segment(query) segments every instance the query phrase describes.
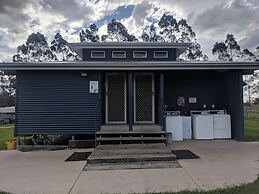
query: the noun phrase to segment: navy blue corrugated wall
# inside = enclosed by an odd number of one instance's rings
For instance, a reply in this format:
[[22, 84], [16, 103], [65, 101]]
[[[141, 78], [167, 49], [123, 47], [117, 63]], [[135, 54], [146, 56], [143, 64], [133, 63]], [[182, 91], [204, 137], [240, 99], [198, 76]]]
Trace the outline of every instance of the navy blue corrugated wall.
[[98, 81], [100, 78], [99, 73], [89, 72], [86, 77], [82, 77], [80, 71], [17, 71], [17, 93], [16, 128], [16, 135], [27, 134], [78, 134], [93, 133], [100, 127], [100, 101], [99, 94], [93, 94], [89, 93], [89, 81]]

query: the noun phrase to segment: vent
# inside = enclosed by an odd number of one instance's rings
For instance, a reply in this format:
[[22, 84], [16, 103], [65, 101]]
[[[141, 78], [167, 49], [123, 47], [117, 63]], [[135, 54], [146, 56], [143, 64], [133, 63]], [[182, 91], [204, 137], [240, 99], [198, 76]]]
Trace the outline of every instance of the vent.
[[105, 58], [105, 51], [91, 51], [91, 58]]
[[112, 51], [112, 58], [126, 58], [126, 51]]
[[133, 58], [147, 58], [147, 51], [134, 51], [133, 54]]
[[164, 58], [168, 58], [168, 51], [154, 51], [154, 58], [160, 58], [158, 59]]

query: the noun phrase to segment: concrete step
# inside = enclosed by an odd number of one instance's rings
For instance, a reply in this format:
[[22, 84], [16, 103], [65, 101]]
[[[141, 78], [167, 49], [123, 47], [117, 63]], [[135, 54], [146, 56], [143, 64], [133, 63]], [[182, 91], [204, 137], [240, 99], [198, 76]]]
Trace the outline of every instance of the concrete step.
[[151, 149], [138, 149], [131, 148], [127, 149], [115, 149], [111, 150], [105, 149], [99, 149], [98, 152], [94, 152], [95, 156], [102, 155], [121, 155], [125, 154], [129, 155], [136, 154], [140, 155], [145, 154], [171, 154], [172, 152], [170, 150], [164, 149], [155, 148]]
[[87, 161], [89, 164], [96, 163], [116, 163], [133, 162], [139, 162], [158, 161], [172, 161], [176, 160], [176, 157], [172, 154], [136, 154], [124, 155], [120, 154], [122, 155], [112, 155], [106, 156], [97, 155], [89, 156]]
[[96, 135], [141, 135], [141, 134], [145, 135], [149, 134], [150, 135], [161, 135], [165, 134], [165, 132], [160, 130], [158, 131], [150, 131], [144, 130], [146, 131], [98, 131], [97, 130]]
[[121, 144], [140, 143], [164, 143], [166, 139], [165, 134], [165, 132], [161, 131], [161, 130], [156, 132], [152, 132], [144, 131], [145, 132], [139, 131], [129, 131], [125, 132], [111, 131], [100, 131], [96, 133], [96, 143], [100, 145], [103, 144]]
[[165, 137], [97, 137], [96, 140], [97, 142], [102, 141], [164, 141], [165, 139]]
[[170, 150], [163, 144], [131, 144], [127, 145], [101, 145], [96, 148], [91, 154], [88, 158], [87, 162], [90, 164], [111, 163], [121, 163], [140, 162], [144, 162], [165, 161], [176, 161], [176, 158], [174, 154], [172, 154]]
[[[144, 124], [142, 125], [133, 125], [133, 131], [145, 131], [154, 132], [161, 131], [162, 129], [160, 125], [150, 124]], [[101, 127], [101, 131], [111, 131], [124, 132], [128, 132], [129, 130], [129, 126], [127, 125], [102, 125]]]
[[109, 145], [98, 145], [97, 148], [99, 150], [112, 150], [125, 149], [129, 150], [130, 149], [136, 149], [141, 150], [146, 149], [144, 150], [156, 149], [154, 148], [159, 149], [165, 149], [170, 150], [164, 145], [166, 144], [161, 143], [151, 144], [153, 143], [149, 143], [145, 144], [125, 144]]
[[138, 162], [120, 163], [103, 163], [89, 164], [88, 163], [84, 169], [86, 171], [108, 170], [117, 170], [136, 169], [151, 169], [170, 168], [182, 168], [180, 164], [176, 161], [151, 161], [147, 162]]

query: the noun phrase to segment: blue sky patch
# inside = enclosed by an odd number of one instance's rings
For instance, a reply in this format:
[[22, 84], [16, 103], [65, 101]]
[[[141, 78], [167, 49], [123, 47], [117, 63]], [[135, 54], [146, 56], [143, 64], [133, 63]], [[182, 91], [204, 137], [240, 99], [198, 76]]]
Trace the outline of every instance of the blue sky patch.
[[[110, 15], [108, 15], [99, 20], [98, 20], [95, 22], [94, 23], [99, 27], [112, 21], [112, 19], [121, 20], [127, 18], [129, 18], [132, 14], [133, 11], [135, 7], [135, 5], [128, 5], [124, 6], [120, 6], [115, 10], [114, 14]], [[90, 24], [88, 23], [81, 27], [74, 29], [77, 31], [74, 33], [78, 33], [83, 27], [85, 28], [89, 28]]]

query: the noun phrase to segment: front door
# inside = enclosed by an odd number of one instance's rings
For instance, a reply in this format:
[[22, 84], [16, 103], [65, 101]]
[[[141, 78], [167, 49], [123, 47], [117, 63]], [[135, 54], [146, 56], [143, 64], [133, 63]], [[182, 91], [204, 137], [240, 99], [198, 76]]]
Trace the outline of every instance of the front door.
[[155, 99], [154, 92], [154, 74], [152, 73], [135, 73], [134, 78], [134, 122], [137, 123], [154, 123], [154, 114], [155, 108], [154, 103]]
[[106, 76], [106, 123], [109, 124], [122, 124], [126, 123], [126, 115], [127, 109], [126, 110], [127, 101], [126, 103], [127, 98], [126, 93], [126, 74], [124, 73], [107, 73]]

